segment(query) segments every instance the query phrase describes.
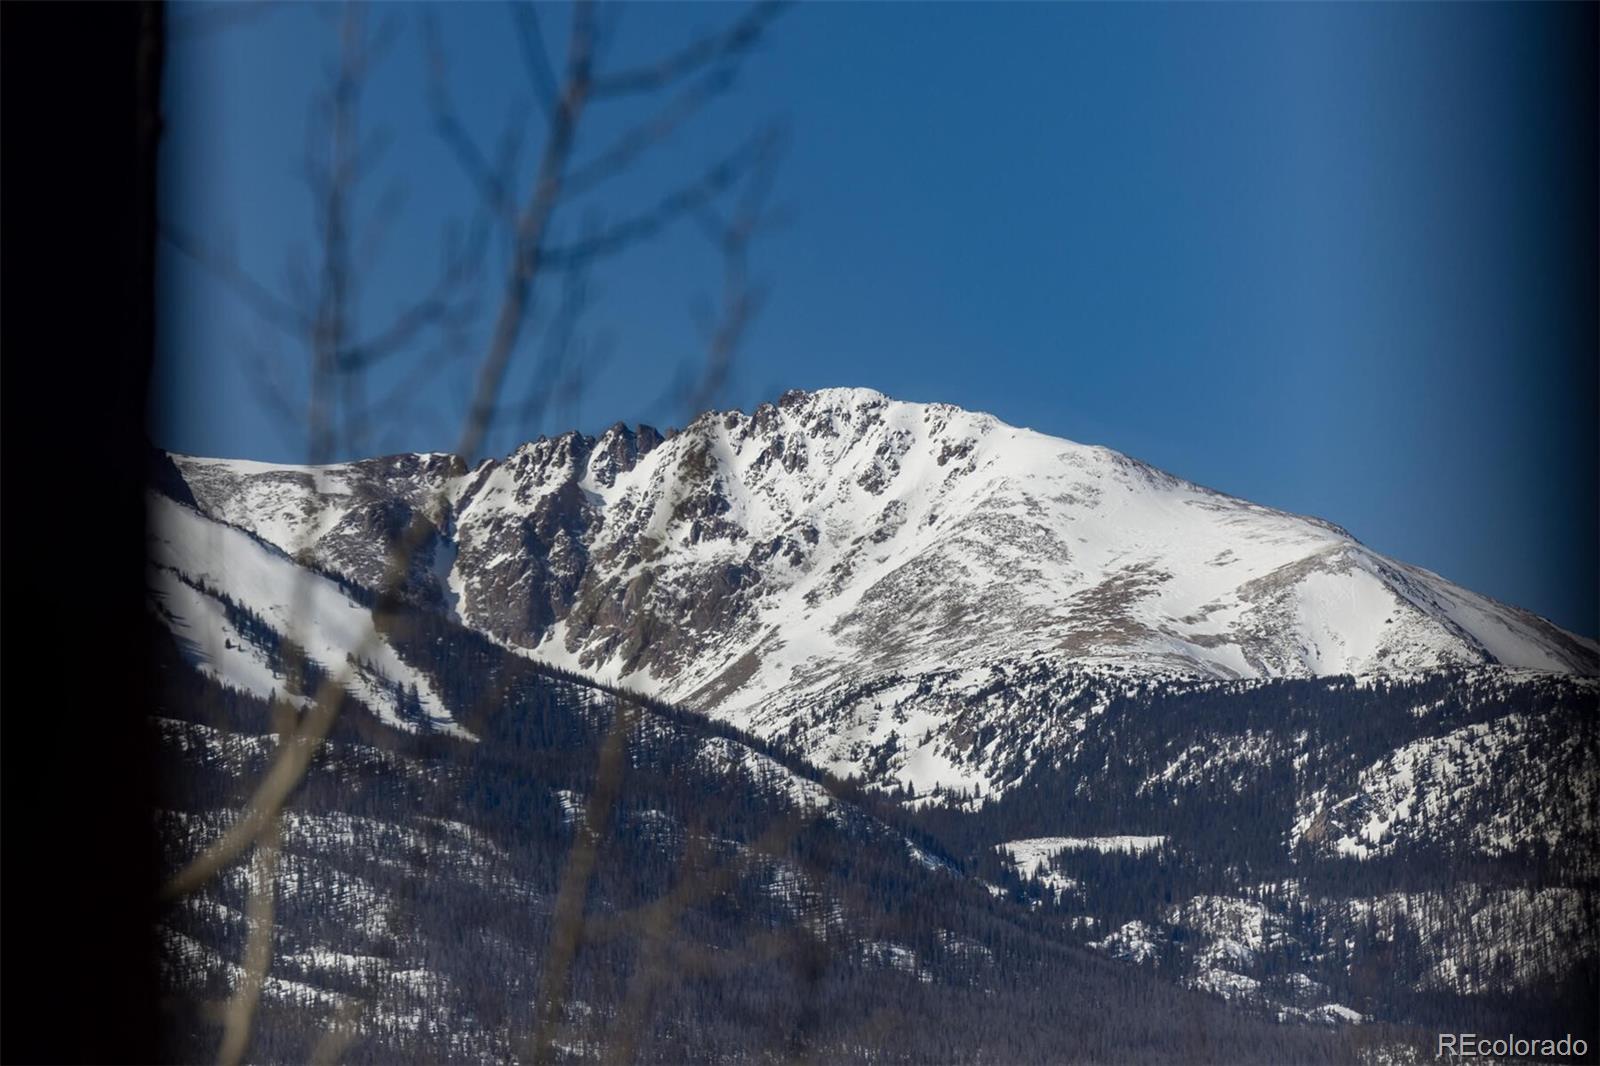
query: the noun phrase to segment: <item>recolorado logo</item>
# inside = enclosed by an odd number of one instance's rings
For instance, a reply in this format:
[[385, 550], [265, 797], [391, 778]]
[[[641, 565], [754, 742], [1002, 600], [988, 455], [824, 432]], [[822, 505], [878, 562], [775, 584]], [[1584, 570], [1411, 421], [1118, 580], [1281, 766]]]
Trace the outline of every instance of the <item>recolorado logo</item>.
[[1544, 1056], [1562, 1058], [1583, 1058], [1588, 1050], [1586, 1041], [1567, 1034], [1558, 1039], [1541, 1039], [1514, 1036], [1490, 1037], [1469, 1033], [1439, 1033], [1436, 1057], [1457, 1059]]

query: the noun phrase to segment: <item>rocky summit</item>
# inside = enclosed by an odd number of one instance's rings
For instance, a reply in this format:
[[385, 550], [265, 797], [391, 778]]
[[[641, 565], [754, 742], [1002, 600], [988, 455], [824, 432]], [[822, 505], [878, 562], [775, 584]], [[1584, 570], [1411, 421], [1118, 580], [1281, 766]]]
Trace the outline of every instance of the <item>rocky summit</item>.
[[768, 738], [783, 738], [823, 767], [911, 787], [1006, 787], [1016, 751], [974, 749], [970, 737], [997, 723], [1036, 735], [1066, 728], [1048, 713], [1068, 694], [1155, 679], [1207, 682], [1342, 675], [1392, 675], [1480, 666], [1575, 674], [1600, 673], [1600, 647], [1540, 618], [1373, 551], [1334, 523], [1272, 509], [1196, 485], [1119, 453], [1022, 429], [947, 404], [898, 402], [868, 389], [793, 391], [752, 411], [705, 412], [680, 432], [616, 425], [598, 436], [544, 437], [474, 466], [450, 454], [402, 455], [320, 467], [172, 456], [199, 511], [320, 569], [377, 588], [394, 545], [413, 521], [427, 527], [405, 583], [407, 598], [449, 610], [464, 624], [542, 660], [720, 717]]

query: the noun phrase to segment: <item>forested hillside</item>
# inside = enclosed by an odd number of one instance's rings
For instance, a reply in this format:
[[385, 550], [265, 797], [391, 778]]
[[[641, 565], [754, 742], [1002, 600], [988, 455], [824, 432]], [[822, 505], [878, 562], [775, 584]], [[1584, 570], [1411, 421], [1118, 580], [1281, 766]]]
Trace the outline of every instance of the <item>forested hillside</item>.
[[[628, 701], [508, 654], [439, 621], [396, 643], [423, 671], [464, 679], [461, 690], [495, 686], [496, 700], [469, 723], [478, 739], [391, 727], [352, 700], [282, 820], [272, 957], [249, 1058], [297, 1062], [332, 1048], [348, 1061], [503, 1059], [709, 1061], [815, 1058], [827, 1061], [1346, 1061], [1354, 1046], [1347, 1031], [1274, 1023], [1077, 946], [1053, 916], [1028, 906], [1020, 879], [989, 886], [905, 811], [810, 770], [721, 725], [658, 705]], [[205, 678], [170, 639], [157, 652], [165, 695], [156, 729], [170, 787], [160, 820], [170, 867], [176, 867], [232, 819], [273, 752], [275, 712], [267, 702]], [[210, 1056], [219, 1032], [213, 1007], [241, 977], [253, 887], [246, 863], [167, 909], [161, 937], [175, 1060]], [[564, 910], [564, 881], [587, 855], [593, 866], [580, 911]], [[604, 753], [618, 715], [626, 715], [619, 774], [607, 773]]]
[[1595, 781], [1600, 780], [1600, 732], [1594, 681], [1480, 671], [1386, 679], [1336, 679], [1197, 685], [1150, 683], [1109, 695], [1073, 743], [1041, 751], [1016, 786], [995, 799], [956, 796], [951, 804], [922, 806], [919, 819], [960, 857], [994, 853], [1026, 879], [1024, 895], [1082, 944], [1192, 986], [1282, 1015], [1392, 1021], [1473, 1031], [1529, 1030], [1594, 1034], [1600, 935]]

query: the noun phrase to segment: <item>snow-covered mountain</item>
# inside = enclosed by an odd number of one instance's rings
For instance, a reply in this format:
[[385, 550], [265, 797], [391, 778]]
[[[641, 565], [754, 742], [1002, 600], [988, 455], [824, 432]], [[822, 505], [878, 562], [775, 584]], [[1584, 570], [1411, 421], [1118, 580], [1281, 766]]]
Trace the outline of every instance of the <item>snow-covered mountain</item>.
[[[944, 404], [904, 403], [862, 388], [793, 392], [752, 412], [710, 412], [666, 437], [647, 427], [540, 439], [472, 468], [454, 455], [405, 455], [316, 468], [173, 456], [200, 511], [319, 568], [375, 588], [394, 545], [411, 522], [426, 523], [407, 589], [412, 598], [446, 606], [467, 624], [535, 657], [722, 717], [766, 737], [782, 737], [827, 768], [910, 784], [1003, 787], [1019, 752], [988, 750], [974, 739], [999, 722], [1041, 744], [1066, 738], [1083, 723], [1056, 713], [1075, 694], [1155, 677], [1212, 680], [1416, 672], [1493, 664], [1533, 671], [1600, 673], [1600, 647], [1537, 617], [1370, 550], [1340, 527], [1213, 492], [1105, 448], [1074, 444]], [[157, 532], [175, 544], [193, 535], [172, 527]]]
[[[744, 412], [710, 413], [665, 436], [645, 427], [538, 440], [474, 468], [448, 454], [401, 455], [318, 468], [161, 456], [151, 501], [150, 602], [171, 635], [158, 671], [170, 687], [159, 732], [175, 793], [161, 833], [175, 865], [236, 816], [282, 725], [265, 697], [301, 694], [337, 674], [353, 698], [285, 830], [293, 858], [266, 1009], [281, 1043], [356, 982], [373, 1005], [363, 1039], [391, 1041], [377, 1059], [505, 1051], [502, 984], [519, 1004], [534, 994], [513, 975], [535, 973], [558, 856], [589, 806], [600, 727], [621, 686], [663, 698], [628, 737], [633, 798], [619, 805], [610, 906], [619, 907], [694, 836], [733, 855], [754, 811], [822, 818], [840, 867], [829, 872], [758, 863], [739, 897], [756, 922], [836, 934], [866, 980], [834, 987], [835, 1003], [866, 1004], [891, 979], [931, 995], [924, 1017], [1028, 1004], [1041, 981], [1029, 967], [1072, 946], [1071, 966], [1124, 962], [1144, 992], [1173, 983], [1285, 1023], [1297, 1034], [1370, 1019], [1437, 1030], [1502, 1009], [1507, 1028], [1562, 1027], [1588, 1012], [1599, 939], [1595, 786], [1600, 749], [1600, 646], [1372, 550], [1336, 526], [1215, 493], [1113, 452], [1044, 436], [948, 406], [899, 403], [865, 390], [823, 390]], [[198, 1001], [230, 982], [243, 944], [245, 879], [240, 869], [196, 897], [164, 927], [169, 983]], [[399, 604], [373, 614], [395, 544], [413, 544]], [[1048, 939], [1001, 951], [983, 930], [994, 919]], [[449, 1003], [448, 1025], [422, 1026], [421, 1003]], [[461, 914], [494, 927], [463, 950]], [[889, 792], [855, 789], [818, 769], [861, 775]], [[1305, 1059], [1266, 1042], [1241, 1058]]]

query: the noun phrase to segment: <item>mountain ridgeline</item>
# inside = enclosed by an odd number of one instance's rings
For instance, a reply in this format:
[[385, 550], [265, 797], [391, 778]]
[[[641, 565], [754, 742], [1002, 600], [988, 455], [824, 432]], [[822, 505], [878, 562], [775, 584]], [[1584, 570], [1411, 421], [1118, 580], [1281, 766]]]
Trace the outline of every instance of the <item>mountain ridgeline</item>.
[[[539, 440], [476, 467], [448, 454], [404, 455], [317, 468], [164, 456], [151, 494], [150, 601], [168, 636], [161, 643], [166, 862], [175, 868], [237, 817], [292, 707], [328, 675], [348, 675], [346, 706], [285, 818], [275, 945], [253, 1056], [300, 1061], [348, 1013], [348, 1058], [720, 1060], [763, 1057], [924, 1061], [1342, 1061], [1426, 1049], [1435, 1031], [1593, 1033], [1599, 988], [1600, 647], [1538, 618], [1371, 551], [1339, 527], [1212, 492], [1110, 451], [1047, 437], [946, 405], [900, 403], [863, 389], [788, 394], [751, 412], [707, 413], [676, 433], [641, 427]], [[243, 864], [172, 908], [162, 926], [176, 1058], [207, 1055], [216, 1021], [203, 1005], [238, 986], [252, 880]], [[403, 541], [420, 545], [381, 627], [372, 616], [392, 552]], [[575, 913], [567, 878], [591, 870]]]
[[[427, 526], [406, 592], [539, 659], [709, 713], [768, 737], [791, 734], [810, 758], [846, 773], [865, 772], [868, 752], [895, 732], [900, 745], [879, 779], [925, 788], [1005, 784], [993, 763], [957, 745], [953, 709], [995, 705], [977, 693], [1009, 690], [1008, 722], [1048, 712], [1054, 693], [1035, 699], [1017, 681], [1057, 688], [1080, 676], [1246, 679], [1428, 671], [1488, 664], [1567, 673], [1600, 673], [1600, 647], [1533, 616], [1371, 551], [1335, 525], [1255, 505], [1187, 483], [1118, 453], [1045, 436], [947, 405], [898, 403], [864, 389], [788, 394], [752, 412], [709, 413], [666, 437], [647, 427], [537, 440], [471, 469], [457, 456], [407, 455], [313, 469], [174, 457], [198, 508], [322, 569], [376, 587], [395, 543], [411, 521]], [[921, 743], [879, 709], [896, 705]]]

